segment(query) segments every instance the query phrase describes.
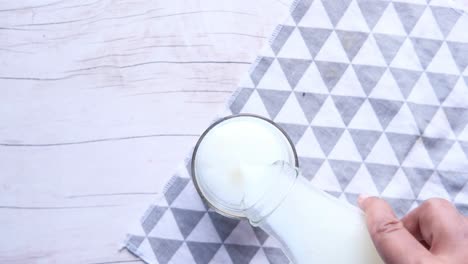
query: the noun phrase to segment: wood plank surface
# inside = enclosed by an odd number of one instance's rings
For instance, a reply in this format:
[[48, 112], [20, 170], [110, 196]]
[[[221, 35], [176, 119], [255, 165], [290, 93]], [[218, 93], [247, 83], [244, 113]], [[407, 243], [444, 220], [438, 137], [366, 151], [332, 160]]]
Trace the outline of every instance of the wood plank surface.
[[0, 263], [138, 263], [138, 259], [125, 251], [117, 251], [130, 224], [139, 218], [147, 206], [162, 189], [172, 172], [205, 127], [220, 110], [264, 42], [289, 7], [291, 0], [172, 0], [168, 1], [131, 0], [28, 0], [14, 1], [0, 0]]
[[138, 259], [127, 252], [118, 250], [129, 225], [139, 217], [162, 188], [197, 137], [220, 110], [262, 45], [286, 12], [293, 0], [17, 0], [0, 0], [0, 263], [140, 263]]

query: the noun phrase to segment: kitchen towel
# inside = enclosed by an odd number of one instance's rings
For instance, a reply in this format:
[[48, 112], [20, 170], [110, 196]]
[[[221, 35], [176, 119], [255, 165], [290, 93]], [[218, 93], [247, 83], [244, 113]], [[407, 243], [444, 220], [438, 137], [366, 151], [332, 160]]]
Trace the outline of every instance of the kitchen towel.
[[[299, 0], [294, 3], [284, 23], [279, 25], [232, 97], [224, 114], [253, 113], [267, 117], [278, 123], [289, 135], [296, 146], [303, 175], [315, 186], [345, 201], [355, 204], [359, 193], [379, 195], [388, 201], [400, 216], [430, 197], [441, 197], [452, 201], [464, 215], [468, 213], [468, 34], [468, 16], [464, 11], [446, 0], [377, 1], [373, 0]], [[247, 222], [226, 218], [208, 209], [197, 194], [190, 177], [190, 155], [170, 181], [161, 198], [151, 205], [140, 221], [127, 237], [125, 247], [148, 263], [289, 263], [278, 242], [260, 229], [251, 227]]]

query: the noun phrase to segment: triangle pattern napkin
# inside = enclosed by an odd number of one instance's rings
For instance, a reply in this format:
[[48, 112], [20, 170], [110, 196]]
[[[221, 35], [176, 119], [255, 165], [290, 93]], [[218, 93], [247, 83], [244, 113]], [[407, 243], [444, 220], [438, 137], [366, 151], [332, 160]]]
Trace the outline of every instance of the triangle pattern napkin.
[[[243, 113], [254, 113], [274, 120], [289, 134], [297, 149], [303, 174], [313, 185], [355, 205], [358, 194], [363, 193], [380, 196], [386, 199], [400, 216], [430, 197], [441, 197], [452, 201], [463, 214], [468, 214], [468, 94], [468, 14], [445, 1], [299, 0], [294, 3], [286, 20], [277, 29], [230, 100], [224, 115]], [[247, 222], [225, 218], [207, 208], [198, 195], [190, 178], [190, 162], [189, 157], [169, 182], [162, 197], [151, 205], [134, 229], [127, 236], [125, 247], [148, 263], [273, 263], [290, 263], [278, 242], [260, 229], [250, 226]]]

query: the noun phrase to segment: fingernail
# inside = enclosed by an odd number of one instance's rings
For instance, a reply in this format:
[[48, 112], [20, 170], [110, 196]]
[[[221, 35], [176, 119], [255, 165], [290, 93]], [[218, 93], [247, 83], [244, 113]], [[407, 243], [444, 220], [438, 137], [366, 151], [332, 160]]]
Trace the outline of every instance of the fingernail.
[[362, 208], [364, 200], [370, 197], [369, 195], [365, 194], [360, 194], [358, 197], [358, 203], [361, 208]]

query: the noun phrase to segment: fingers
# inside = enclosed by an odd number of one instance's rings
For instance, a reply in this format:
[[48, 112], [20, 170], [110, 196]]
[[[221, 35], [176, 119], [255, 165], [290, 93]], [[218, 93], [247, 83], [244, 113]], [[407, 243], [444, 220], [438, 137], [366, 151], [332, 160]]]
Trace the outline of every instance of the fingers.
[[363, 211], [365, 212], [368, 229], [374, 243], [380, 255], [385, 262], [389, 264], [396, 263], [424, 263], [419, 261], [432, 257], [431, 255], [405, 228], [402, 222], [398, 220], [390, 206], [383, 200], [375, 197], [364, 198], [360, 197], [359, 204]]
[[421, 222], [419, 218], [421, 212], [420, 207], [418, 207], [410, 212], [410, 213], [403, 218], [401, 220], [404, 226], [415, 238], [419, 242], [427, 249], [429, 250], [431, 247], [431, 243], [430, 243], [432, 239], [429, 235], [429, 237], [423, 237], [422, 233], [421, 232]]
[[429, 199], [402, 219], [402, 223], [407, 230], [420, 241], [425, 241], [430, 247], [431, 252], [435, 254], [455, 248], [459, 241], [460, 229], [464, 224], [463, 217], [459, 214], [457, 210], [450, 202], [443, 199]]
[[423, 237], [421, 233], [420, 223], [419, 219], [420, 213], [420, 207], [417, 208], [413, 210], [404, 217], [401, 220], [405, 228], [419, 241], [423, 241], [427, 242]]

